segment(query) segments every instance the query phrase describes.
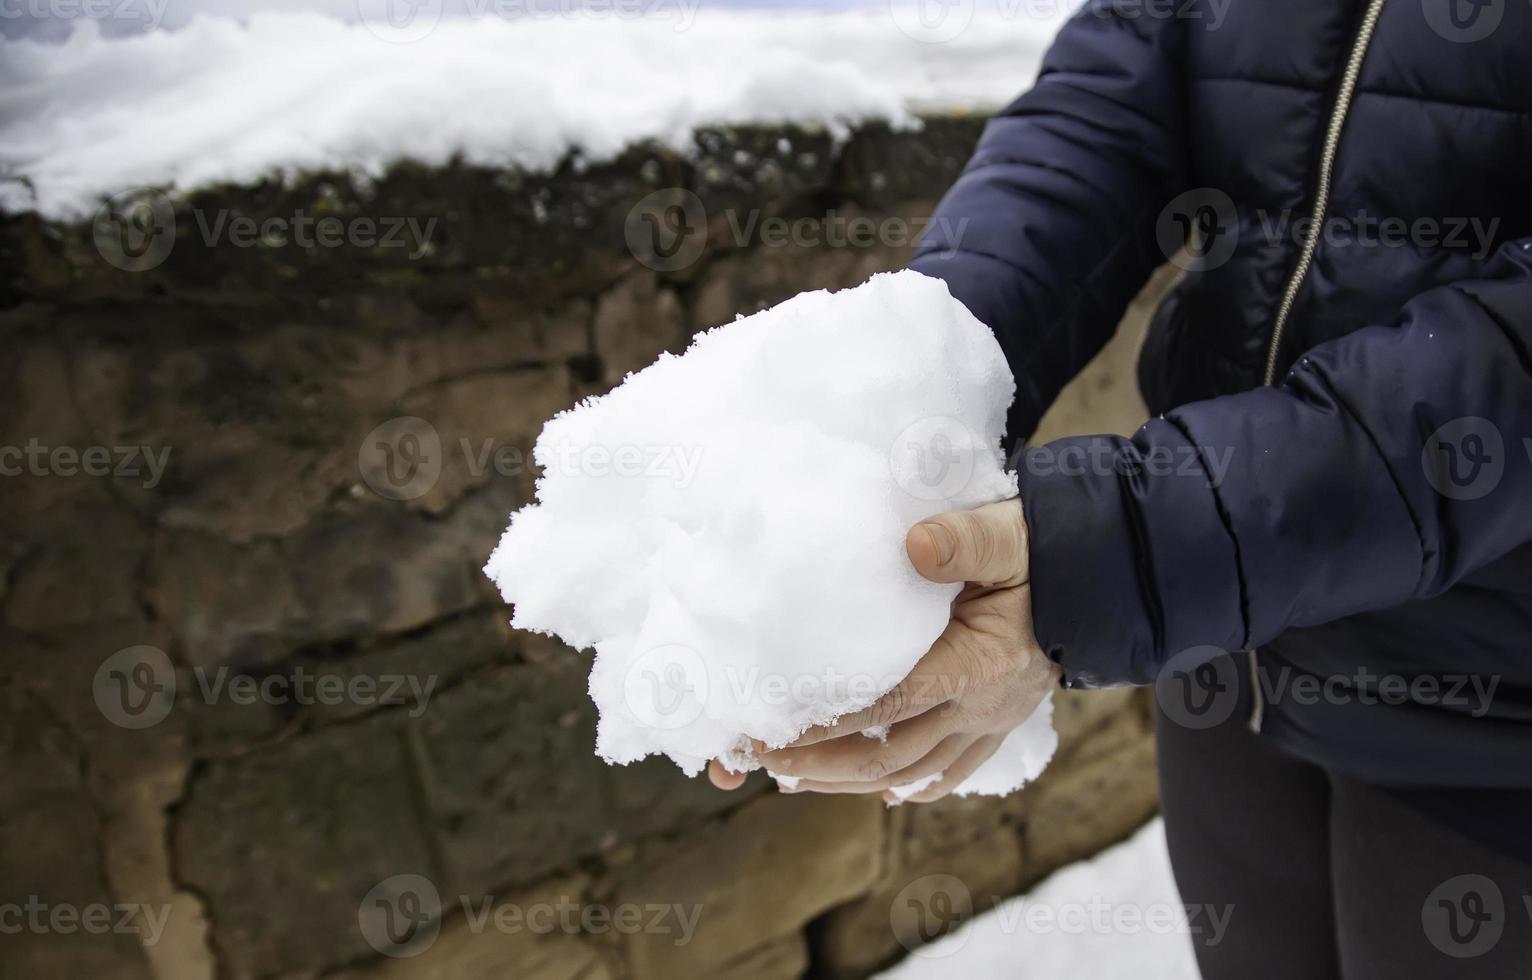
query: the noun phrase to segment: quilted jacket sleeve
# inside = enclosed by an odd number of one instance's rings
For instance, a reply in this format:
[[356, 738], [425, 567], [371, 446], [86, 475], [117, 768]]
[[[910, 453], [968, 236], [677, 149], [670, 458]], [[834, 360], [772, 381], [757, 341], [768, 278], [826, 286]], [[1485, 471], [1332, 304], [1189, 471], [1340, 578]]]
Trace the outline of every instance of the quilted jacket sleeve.
[[1095, 0], [1064, 27], [1046, 56], [1035, 86], [990, 121], [966, 169], [940, 205], [910, 267], [945, 280], [953, 294], [995, 332], [1017, 379], [1018, 393], [1007, 424], [1011, 441], [1027, 438], [1054, 397], [1111, 336], [1129, 301], [1163, 260], [1154, 228], [1163, 206], [1185, 188], [1185, 136], [1182, 62], [1185, 26], [1179, 18], [1141, 17], [1141, 3], [1130, 2], [1120, 15], [1113, 0]]
[[1031, 545], [1038, 637], [1073, 686], [1151, 683], [1167, 658], [1197, 645], [1239, 650], [1267, 642], [1289, 626], [1313, 625], [1438, 594], [1532, 537], [1532, 239], [1503, 244], [1481, 279], [1432, 289], [1408, 303], [1394, 322], [1364, 329], [1307, 351], [1281, 385], [1183, 406], [1145, 425], [1131, 440], [1107, 436], [1070, 438], [1028, 451], [1020, 467]]

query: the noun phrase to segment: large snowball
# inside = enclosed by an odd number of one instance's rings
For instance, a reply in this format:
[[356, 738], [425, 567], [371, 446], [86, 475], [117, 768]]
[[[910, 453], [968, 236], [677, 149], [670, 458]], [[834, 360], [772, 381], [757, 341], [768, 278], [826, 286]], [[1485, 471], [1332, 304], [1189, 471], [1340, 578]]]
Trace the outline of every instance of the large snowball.
[[[1004, 470], [1000, 442], [1015, 383], [993, 335], [935, 279], [907, 271], [880, 275], [852, 290], [804, 293], [770, 309], [706, 332], [680, 357], [665, 355], [606, 395], [591, 399], [547, 422], [533, 453], [542, 471], [535, 502], [517, 512], [485, 569], [514, 607], [512, 624], [597, 651], [589, 688], [598, 710], [597, 752], [609, 762], [626, 763], [662, 752], [692, 775], [717, 756], [738, 770], [756, 767], [747, 739], [782, 746], [808, 727], [870, 704], [905, 676], [946, 626], [958, 586], [929, 583], [913, 572], [903, 549], [906, 529], [926, 516], [1013, 496], [1016, 478]], [[1042, 770], [1056, 743], [1048, 702], [961, 791], [1007, 793]]]

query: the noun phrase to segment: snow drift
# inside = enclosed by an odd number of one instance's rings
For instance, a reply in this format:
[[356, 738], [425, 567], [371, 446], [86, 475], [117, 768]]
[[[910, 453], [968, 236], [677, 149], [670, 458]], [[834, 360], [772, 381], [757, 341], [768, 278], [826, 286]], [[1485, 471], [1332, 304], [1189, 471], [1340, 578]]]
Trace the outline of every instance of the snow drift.
[[1006, 17], [991, 9], [946, 43], [930, 44], [904, 33], [885, 6], [836, 14], [795, 11], [736, 11], [705, 4], [683, 17], [683, 7], [661, 5], [658, 16], [445, 17], [419, 37], [310, 13], [262, 11], [242, 22], [199, 16], [181, 28], [110, 39], [90, 20], [80, 20], [65, 44], [0, 39], [0, 211], [36, 210], [47, 218], [74, 219], [93, 213], [104, 196], [142, 187], [192, 189], [223, 181], [242, 183], [334, 167], [374, 176], [401, 158], [439, 166], [459, 157], [473, 165], [549, 170], [574, 151], [590, 162], [610, 159], [634, 143], [653, 138], [684, 151], [702, 126], [749, 123], [817, 125], [841, 135], [871, 119], [912, 127], [919, 111], [999, 106], [1030, 85], [1047, 44], [1069, 12], [1066, 4]]

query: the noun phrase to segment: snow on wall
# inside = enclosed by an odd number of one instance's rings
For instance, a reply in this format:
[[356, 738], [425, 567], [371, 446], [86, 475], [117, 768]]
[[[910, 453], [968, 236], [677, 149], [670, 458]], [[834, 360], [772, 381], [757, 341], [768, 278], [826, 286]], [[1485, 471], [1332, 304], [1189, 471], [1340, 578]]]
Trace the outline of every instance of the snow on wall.
[[749, 122], [819, 124], [837, 133], [870, 118], [916, 126], [915, 111], [955, 108], [998, 107], [1031, 84], [1047, 44], [1068, 12], [1069, 3], [1018, 4], [979, 11], [955, 37], [922, 36], [920, 24], [888, 7], [834, 13], [738, 11], [694, 4], [663, 7], [647, 17], [577, 15], [544, 18], [450, 17], [400, 33], [312, 13], [262, 12], [243, 21], [199, 17], [178, 30], [108, 38], [94, 22], [80, 21], [62, 45], [27, 39], [0, 41], [0, 209], [73, 219], [94, 210], [104, 195], [144, 186], [193, 187], [324, 167], [346, 167], [373, 174], [400, 157], [438, 165], [459, 154], [470, 163], [546, 170], [575, 149], [590, 161], [610, 158], [632, 142], [653, 138], [684, 149], [697, 126]]

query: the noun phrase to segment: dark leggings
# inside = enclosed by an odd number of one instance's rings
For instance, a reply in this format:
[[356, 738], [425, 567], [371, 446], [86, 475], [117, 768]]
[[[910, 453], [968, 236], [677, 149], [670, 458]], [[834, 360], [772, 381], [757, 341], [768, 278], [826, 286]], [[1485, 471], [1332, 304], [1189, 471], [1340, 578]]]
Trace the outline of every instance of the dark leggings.
[[1192, 935], [1203, 980], [1433, 980], [1437, 978], [1532, 979], [1532, 866], [1467, 838], [1387, 791], [1338, 776], [1275, 751], [1247, 729], [1245, 712], [1239, 710], [1227, 724], [1200, 731], [1179, 725], [1161, 713], [1157, 720], [1161, 797], [1175, 877], [1184, 903], [1217, 912], [1194, 917], [1193, 925], [1228, 919], [1221, 933], [1206, 926]]

